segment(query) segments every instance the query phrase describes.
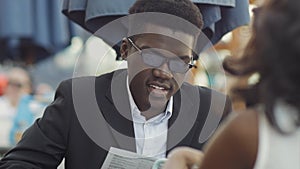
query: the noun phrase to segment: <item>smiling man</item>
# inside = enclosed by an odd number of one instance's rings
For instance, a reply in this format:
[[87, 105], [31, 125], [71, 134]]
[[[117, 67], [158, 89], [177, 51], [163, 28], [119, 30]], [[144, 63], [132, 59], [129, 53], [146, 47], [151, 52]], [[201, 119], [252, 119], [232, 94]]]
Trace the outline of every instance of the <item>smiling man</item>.
[[116, 71], [96, 77], [85, 77], [75, 78], [62, 82], [58, 88], [53, 103], [46, 109], [42, 118], [37, 120], [24, 134], [22, 139], [18, 145], [5, 155], [0, 164], [0, 168], [44, 168], [56, 168], [64, 157], [65, 159], [65, 166], [69, 169], [95, 168], [99, 169], [102, 165], [110, 148], [114, 147], [132, 151], [145, 156], [160, 158], [165, 157], [172, 148], [179, 146], [186, 146], [201, 149], [204, 143], [199, 139], [202, 133], [209, 128], [213, 131], [215, 127], [208, 126], [211, 118], [217, 117], [214, 121], [217, 125], [223, 114], [230, 112], [230, 104], [225, 95], [207, 88], [193, 85], [185, 82], [190, 69], [194, 68], [193, 61], [193, 50], [203, 24], [200, 10], [189, 0], [138, 0], [129, 10], [130, 14], [127, 20], [129, 29], [127, 37], [123, 38], [120, 50], [122, 58], [127, 61], [128, 68]]
[[142, 35], [131, 38], [124, 39], [121, 48], [121, 56], [128, 61], [128, 75], [130, 91], [137, 106], [144, 116], [148, 119], [163, 112], [169, 99], [177, 92], [182, 84], [187, 71], [193, 67], [192, 58], [192, 50], [178, 41], [165, 35], [151, 34], [145, 34], [147, 35]]

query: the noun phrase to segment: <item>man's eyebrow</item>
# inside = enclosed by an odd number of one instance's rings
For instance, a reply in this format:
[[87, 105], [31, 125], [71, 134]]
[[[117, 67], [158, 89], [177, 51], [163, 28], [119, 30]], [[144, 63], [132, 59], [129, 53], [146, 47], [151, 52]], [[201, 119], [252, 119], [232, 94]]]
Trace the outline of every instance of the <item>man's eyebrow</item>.
[[186, 55], [181, 55], [183, 56], [178, 56], [180, 59], [185, 60], [189, 60], [189, 62], [192, 58], [192, 56]]

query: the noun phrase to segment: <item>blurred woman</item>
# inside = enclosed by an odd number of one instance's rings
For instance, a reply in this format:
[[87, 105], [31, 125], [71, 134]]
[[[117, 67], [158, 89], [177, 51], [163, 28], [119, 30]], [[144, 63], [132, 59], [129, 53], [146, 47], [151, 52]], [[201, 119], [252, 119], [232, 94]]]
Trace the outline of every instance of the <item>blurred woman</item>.
[[14, 67], [9, 70], [6, 74], [7, 84], [3, 94], [0, 98], [0, 147], [7, 147], [11, 145], [10, 141], [9, 140], [10, 131], [15, 117], [17, 108], [19, 104], [19, 102], [22, 96], [30, 94], [32, 91], [32, 82], [29, 73], [25, 70], [19, 67]]
[[247, 76], [255, 74], [259, 75], [259, 81], [254, 85], [249, 86], [245, 89], [238, 90], [245, 98], [245, 99], [255, 105], [244, 112], [234, 114], [229, 118], [227, 122], [214, 136], [211, 141], [206, 147], [203, 156], [202, 152], [188, 148], [179, 148], [170, 153], [165, 169], [176, 169], [191, 168], [196, 166], [201, 169], [300, 169], [300, 78], [300, 9], [300, 0], [268, 0], [262, 7], [255, 11], [256, 16], [253, 26], [253, 36], [240, 60], [235, 60], [227, 59], [224, 63], [224, 68], [229, 72], [240, 77]]

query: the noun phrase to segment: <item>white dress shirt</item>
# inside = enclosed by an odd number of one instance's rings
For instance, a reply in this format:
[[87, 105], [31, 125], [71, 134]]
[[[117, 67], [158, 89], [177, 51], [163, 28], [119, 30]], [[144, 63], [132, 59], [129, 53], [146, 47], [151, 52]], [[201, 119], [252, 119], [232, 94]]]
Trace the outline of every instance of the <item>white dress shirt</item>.
[[131, 94], [129, 87], [128, 76], [127, 79], [127, 87], [132, 116], [133, 121], [136, 144], [136, 150], [138, 154], [150, 157], [162, 158], [166, 158], [167, 143], [168, 121], [172, 115], [173, 103], [173, 97], [171, 97], [168, 103], [167, 107], [164, 112], [148, 120], [145, 119], [136, 105]]

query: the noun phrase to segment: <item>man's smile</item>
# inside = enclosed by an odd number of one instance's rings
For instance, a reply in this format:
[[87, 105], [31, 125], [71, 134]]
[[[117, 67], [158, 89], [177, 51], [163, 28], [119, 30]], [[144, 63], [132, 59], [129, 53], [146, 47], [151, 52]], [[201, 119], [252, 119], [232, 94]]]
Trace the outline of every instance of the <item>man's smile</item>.
[[171, 92], [172, 88], [171, 85], [164, 83], [162, 83], [155, 81], [152, 82], [147, 84], [148, 91], [152, 96], [157, 97], [165, 97], [163, 98], [167, 97], [168, 93]]

